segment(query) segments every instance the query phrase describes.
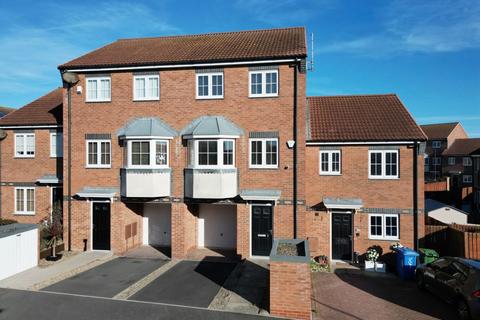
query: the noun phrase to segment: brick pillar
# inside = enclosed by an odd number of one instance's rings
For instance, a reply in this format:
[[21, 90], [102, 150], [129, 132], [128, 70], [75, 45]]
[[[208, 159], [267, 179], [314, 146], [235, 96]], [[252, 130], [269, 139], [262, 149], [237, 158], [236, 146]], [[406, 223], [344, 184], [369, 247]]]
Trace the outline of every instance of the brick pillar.
[[308, 263], [270, 261], [270, 315], [296, 319], [311, 319], [311, 275]]
[[188, 251], [195, 247], [196, 247], [197, 234], [196, 223], [196, 217], [185, 203], [173, 203], [171, 209], [171, 242], [172, 259], [182, 259], [186, 258]]
[[237, 207], [237, 254], [243, 259], [250, 257], [250, 223], [249, 225], [250, 217], [250, 206], [247, 204], [238, 204]]

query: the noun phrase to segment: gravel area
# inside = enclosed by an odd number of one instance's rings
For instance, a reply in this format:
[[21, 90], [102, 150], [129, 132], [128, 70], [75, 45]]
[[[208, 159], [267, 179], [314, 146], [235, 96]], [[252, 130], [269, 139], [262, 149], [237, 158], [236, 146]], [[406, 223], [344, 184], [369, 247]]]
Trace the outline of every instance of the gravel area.
[[298, 250], [296, 245], [292, 244], [284, 243], [280, 243], [277, 248], [277, 255], [288, 256], [298, 256], [299, 254]]

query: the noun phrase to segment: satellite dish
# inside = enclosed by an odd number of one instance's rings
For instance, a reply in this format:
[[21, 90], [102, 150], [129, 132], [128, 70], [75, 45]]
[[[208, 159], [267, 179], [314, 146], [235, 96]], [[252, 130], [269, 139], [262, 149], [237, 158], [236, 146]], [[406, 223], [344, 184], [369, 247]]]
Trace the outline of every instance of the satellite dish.
[[79, 80], [79, 78], [77, 74], [72, 72], [66, 72], [62, 74], [62, 77], [63, 81], [71, 85], [76, 84]]
[[0, 140], [2, 140], [6, 138], [7, 134], [5, 130], [1, 129], [0, 130]]

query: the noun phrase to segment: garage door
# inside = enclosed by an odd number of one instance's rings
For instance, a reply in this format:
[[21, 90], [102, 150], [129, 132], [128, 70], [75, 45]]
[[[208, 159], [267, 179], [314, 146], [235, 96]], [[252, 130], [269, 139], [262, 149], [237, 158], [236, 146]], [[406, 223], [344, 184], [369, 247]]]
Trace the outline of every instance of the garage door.
[[201, 205], [199, 210], [198, 227], [198, 247], [233, 249], [236, 248], [236, 206], [232, 205]]
[[171, 246], [171, 205], [167, 204], [145, 204], [144, 209], [143, 228], [144, 232], [143, 237], [143, 242], [145, 245], [162, 246]]

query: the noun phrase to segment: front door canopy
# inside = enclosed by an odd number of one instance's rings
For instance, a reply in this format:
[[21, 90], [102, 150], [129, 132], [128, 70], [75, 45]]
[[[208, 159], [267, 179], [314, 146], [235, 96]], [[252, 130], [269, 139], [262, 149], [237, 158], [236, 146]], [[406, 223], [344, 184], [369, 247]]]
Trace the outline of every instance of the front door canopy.
[[240, 196], [243, 200], [250, 201], [278, 201], [280, 198], [281, 194], [281, 190], [267, 189], [244, 189], [240, 191]]
[[324, 197], [323, 202], [324, 206], [328, 209], [352, 209], [356, 210], [362, 208], [363, 204], [362, 199], [352, 198], [332, 198]]

